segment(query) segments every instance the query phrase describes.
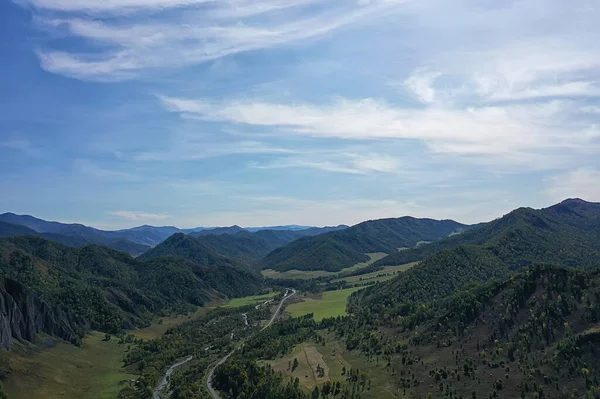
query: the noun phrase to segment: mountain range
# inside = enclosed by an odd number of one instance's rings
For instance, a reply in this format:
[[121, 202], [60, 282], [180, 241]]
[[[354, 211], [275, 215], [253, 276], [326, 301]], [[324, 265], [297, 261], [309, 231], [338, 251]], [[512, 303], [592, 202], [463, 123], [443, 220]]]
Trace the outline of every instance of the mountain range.
[[411, 217], [402, 217], [367, 221], [345, 229], [300, 239], [274, 250], [261, 261], [261, 268], [282, 271], [295, 269], [300, 270], [315, 270], [338, 271], [369, 260], [367, 253], [383, 252], [391, 254], [405, 248], [412, 248], [422, 244], [441, 239], [470, 229], [470, 226], [450, 220], [419, 219]]
[[242, 231], [251, 232], [257, 232], [263, 230], [298, 233], [298, 237], [317, 234], [321, 232], [344, 228], [348, 226], [341, 226], [324, 229], [297, 225], [243, 228], [239, 226], [183, 229], [172, 226], [163, 226], [159, 227], [146, 225], [125, 229], [112, 231], [102, 230], [80, 224], [69, 224], [44, 220], [28, 215], [18, 215], [11, 213], [0, 214], [0, 237], [4, 237], [20, 235], [33, 235], [43, 237], [71, 246], [82, 246], [92, 244], [104, 245], [116, 250], [126, 252], [134, 256], [138, 256], [164, 241], [175, 233], [191, 234], [195, 236], [229, 234], [234, 234]]

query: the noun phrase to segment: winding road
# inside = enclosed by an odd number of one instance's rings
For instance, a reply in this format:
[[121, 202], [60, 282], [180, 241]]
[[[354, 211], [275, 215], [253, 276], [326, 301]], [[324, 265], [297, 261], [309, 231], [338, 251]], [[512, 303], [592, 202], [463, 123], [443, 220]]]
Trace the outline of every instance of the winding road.
[[[212, 386], [212, 381], [215, 369], [220, 365], [224, 363], [236, 350], [242, 347], [244, 341], [242, 341], [230, 352], [212, 367], [207, 377], [207, 387], [210, 394], [213, 399], [221, 399], [219, 394]], [[276, 317], [280, 311], [282, 306], [284, 302], [291, 297], [297, 293], [295, 289], [287, 289], [286, 292], [273, 315], [269, 321], [260, 331], [262, 331], [269, 327], [274, 321]], [[287, 295], [290, 291], [291, 290], [291, 294]]]
[[188, 357], [174, 364], [168, 369], [160, 383], [156, 388], [153, 394], [153, 399], [160, 399], [160, 394], [164, 388], [168, 385], [169, 379], [171, 375], [175, 369], [192, 360], [193, 356], [188, 356]]

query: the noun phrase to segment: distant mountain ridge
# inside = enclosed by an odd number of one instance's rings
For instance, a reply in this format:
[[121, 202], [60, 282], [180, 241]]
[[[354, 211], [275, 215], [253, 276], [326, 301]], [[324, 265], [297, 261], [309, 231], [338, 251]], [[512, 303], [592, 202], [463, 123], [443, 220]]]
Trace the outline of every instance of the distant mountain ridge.
[[56, 233], [44, 232], [39, 232], [25, 226], [4, 222], [0, 222], [0, 238], [20, 236], [32, 236], [41, 237], [72, 247], [80, 247], [93, 244], [104, 245], [110, 248], [118, 251], [125, 252], [133, 256], [137, 256], [145, 252], [152, 247], [140, 244], [124, 239], [115, 238], [115, 239], [98, 238], [97, 236], [75, 235], [65, 235]]
[[[177, 233], [191, 234], [195, 236], [227, 234], [234, 234], [244, 231], [255, 233], [264, 230], [271, 230], [285, 232], [296, 232], [305, 231], [300, 236], [319, 234], [334, 229], [345, 228], [345, 225], [323, 228], [294, 225], [263, 227], [254, 227], [244, 228], [236, 225], [228, 227], [200, 227], [184, 229], [173, 226], [154, 226], [144, 225], [131, 228], [111, 231], [98, 229], [80, 224], [70, 224], [44, 220], [28, 215], [17, 215], [13, 213], [0, 214], [0, 222], [8, 223], [19, 226], [24, 226], [31, 230], [21, 230], [21, 233], [17, 233], [18, 229], [12, 227], [0, 226], [0, 236], [31, 235], [42, 236], [72, 246], [81, 246], [89, 244], [105, 245], [114, 249], [127, 252], [135, 257], [161, 243], [169, 237]], [[9, 230], [16, 233], [8, 234]], [[54, 238], [48, 234], [55, 234]]]
[[592, 203], [577, 199], [570, 199], [544, 209], [519, 208], [498, 219], [465, 233], [461, 236], [451, 237], [422, 247], [393, 254], [378, 261], [375, 265], [397, 264], [409, 260], [423, 260], [419, 265], [378, 286], [376, 290], [367, 289], [358, 296], [377, 307], [380, 315], [384, 308], [396, 308], [404, 303], [441, 298], [452, 293], [469, 282], [479, 282], [494, 278], [506, 278], [510, 273], [537, 263], [594, 269], [600, 268], [600, 203]]
[[189, 234], [177, 233], [142, 255], [139, 259], [153, 259], [165, 256], [177, 256], [192, 260], [203, 259], [209, 254], [230, 259], [238, 264], [252, 269], [260, 259], [275, 249], [303, 237], [319, 235], [333, 231], [345, 229], [345, 225], [331, 227], [317, 228], [316, 227], [300, 230], [259, 230], [255, 232], [248, 231], [238, 226], [234, 226], [194, 232]]
[[537, 232], [544, 231], [550, 231], [557, 226], [562, 230], [568, 229], [580, 235], [583, 228], [585, 232], [584, 237], [593, 232], [600, 234], [600, 203], [587, 202], [580, 199], [568, 199], [550, 207], [537, 210], [532, 208], [519, 208], [514, 210], [502, 217], [487, 223], [477, 225], [472, 229], [461, 234], [452, 236], [420, 247], [394, 253], [376, 262], [373, 266], [399, 265], [424, 259], [446, 249], [450, 249], [463, 245], [479, 245], [490, 244], [502, 239], [506, 234], [516, 231], [527, 231], [533, 229]]
[[261, 260], [261, 268], [266, 269], [272, 269], [280, 271], [293, 270], [315, 270], [338, 271], [369, 259], [366, 253], [377, 252], [395, 253], [401, 248], [412, 248], [423, 242], [439, 240], [459, 231], [469, 230], [470, 226], [449, 220], [420, 219], [408, 217], [383, 219], [367, 221], [342, 230], [330, 232], [312, 237], [302, 238], [276, 249]]

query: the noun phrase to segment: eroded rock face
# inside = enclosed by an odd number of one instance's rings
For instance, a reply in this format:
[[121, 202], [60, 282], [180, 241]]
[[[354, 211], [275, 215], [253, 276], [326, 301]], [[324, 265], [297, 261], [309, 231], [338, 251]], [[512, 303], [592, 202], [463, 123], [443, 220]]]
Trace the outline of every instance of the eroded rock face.
[[78, 337], [73, 328], [75, 320], [60, 309], [52, 306], [42, 300], [20, 283], [14, 280], [0, 277], [0, 350], [9, 348], [14, 339], [35, 342], [36, 336], [40, 331], [71, 342], [77, 341]]

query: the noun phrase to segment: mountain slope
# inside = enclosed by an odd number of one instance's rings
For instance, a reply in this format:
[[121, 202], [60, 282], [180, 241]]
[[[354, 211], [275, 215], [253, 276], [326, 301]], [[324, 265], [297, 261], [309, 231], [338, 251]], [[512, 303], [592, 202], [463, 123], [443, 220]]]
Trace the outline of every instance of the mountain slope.
[[344, 336], [348, 349], [357, 349], [370, 354], [386, 354], [387, 366], [378, 372], [395, 374], [395, 387], [407, 397], [425, 397], [440, 386], [439, 397], [466, 397], [527, 397], [596, 397], [596, 385], [600, 378], [600, 360], [597, 355], [600, 350], [600, 276], [598, 271], [569, 270], [537, 265], [505, 279], [477, 285], [425, 305], [406, 306], [400, 313], [383, 318], [376, 308], [364, 310], [362, 314], [371, 313], [373, 318], [386, 328], [375, 328], [363, 318], [349, 318], [336, 326], [340, 336]]
[[[115, 332], [128, 328], [145, 325], [153, 314], [173, 310], [187, 310], [193, 305], [200, 306], [216, 298], [248, 295], [254, 293], [261, 283], [257, 276], [224, 264], [214, 264], [169, 257], [144, 262], [106, 247], [91, 245], [80, 248], [69, 247], [38, 237], [21, 236], [0, 239], [0, 276], [19, 282], [54, 309], [74, 315], [69, 319], [78, 321], [69, 326], [80, 337], [89, 328], [110, 332]], [[0, 326], [8, 319], [0, 317]]]
[[[538, 235], [543, 231], [551, 232], [555, 230], [573, 235], [581, 235], [585, 237], [592, 233], [600, 234], [600, 204], [587, 202], [579, 199], [569, 199], [555, 205], [541, 210], [535, 210], [531, 208], [519, 208], [496, 220], [481, 225], [471, 230], [423, 246], [394, 253], [374, 263], [373, 267], [391, 265], [399, 265], [421, 260], [442, 250], [456, 247], [460, 245], [482, 245], [499, 239], [509, 232], [518, 229], [524, 230], [536, 229]], [[544, 234], [544, 240], [549, 239], [548, 234]], [[577, 246], [576, 241], [573, 245]]]
[[196, 261], [205, 265], [218, 265], [240, 266], [230, 258], [217, 253], [207, 245], [204, 244], [200, 239], [181, 233], [176, 233], [160, 244], [139, 257], [142, 260], [149, 260], [169, 256], [173, 256]]
[[431, 219], [418, 219], [410, 217], [403, 217], [394, 219], [383, 219], [364, 222], [349, 228], [312, 237], [306, 237], [274, 250], [261, 261], [262, 268], [283, 271], [295, 269], [302, 270], [317, 270], [338, 271], [369, 259], [364, 253], [377, 252], [384, 252], [391, 253], [396, 252], [400, 248], [413, 247], [424, 241], [432, 241], [441, 239], [457, 231], [468, 228], [468, 226], [449, 220], [439, 221]]
[[[586, 202], [579, 200], [568, 200], [554, 206], [539, 210], [528, 208], [520, 208], [495, 221], [475, 230], [465, 233], [462, 240], [470, 243], [443, 250], [423, 260], [421, 264], [372, 289], [368, 289], [356, 296], [357, 311], [364, 306], [377, 308], [379, 314], [393, 314], [407, 304], [427, 300], [442, 298], [453, 293], [459, 288], [472, 281], [485, 281], [491, 277], [505, 278], [512, 272], [538, 262], [550, 263], [571, 267], [600, 268], [600, 204]], [[453, 237], [445, 241], [456, 242]]]
[[229, 263], [234, 262], [239, 266], [252, 267], [256, 262], [275, 249], [296, 240], [309, 235], [316, 235], [321, 233], [343, 229], [345, 226], [317, 228], [312, 228], [301, 230], [261, 230], [254, 232], [250, 232], [236, 226], [217, 230], [221, 234], [211, 234], [205, 233], [215, 230], [209, 230], [191, 233], [185, 236], [181, 233], [175, 234], [142, 256], [141, 259], [152, 259], [163, 256], [178, 256], [188, 259], [205, 259], [215, 263]]
[[[86, 236], [76, 235], [66, 235], [50, 232], [39, 232], [23, 225], [19, 225], [6, 222], [0, 222], [0, 237], [11, 237], [23, 235], [42, 237], [68, 246], [79, 247], [92, 244], [96, 244], [105, 245], [115, 250], [128, 253], [133, 256], [137, 256], [147, 251], [151, 247], [139, 244], [125, 239], [107, 239], [96, 236], [90, 240]], [[34, 223], [32, 225], [37, 226], [39, 225]], [[61, 230], [52, 228], [51, 230]]]

